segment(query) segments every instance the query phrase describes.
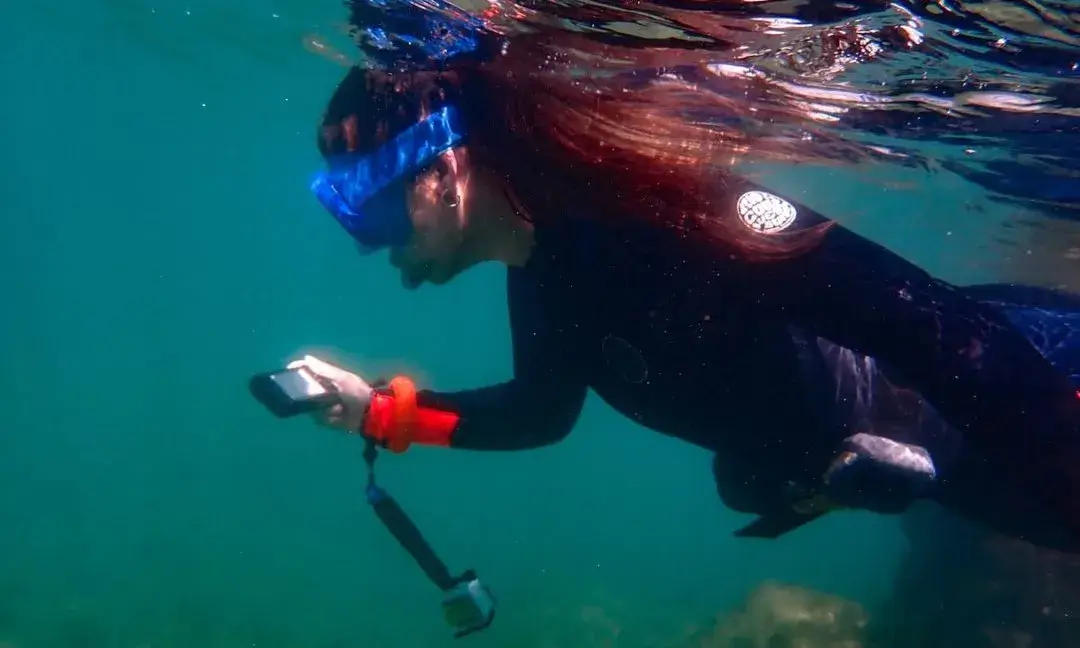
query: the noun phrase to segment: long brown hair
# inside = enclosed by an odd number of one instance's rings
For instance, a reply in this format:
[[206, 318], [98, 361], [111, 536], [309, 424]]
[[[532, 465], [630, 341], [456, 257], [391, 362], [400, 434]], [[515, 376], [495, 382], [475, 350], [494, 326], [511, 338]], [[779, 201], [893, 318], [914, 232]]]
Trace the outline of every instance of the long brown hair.
[[[319, 140], [325, 154], [341, 148], [369, 150], [443, 104], [456, 104], [464, 110], [468, 124], [470, 159], [501, 174], [519, 207], [534, 221], [565, 217], [638, 220], [690, 233], [728, 256], [754, 262], [786, 257], [814, 246], [830, 225], [767, 237], [744, 227], [724, 198], [724, 185], [733, 164], [747, 156], [768, 160], [807, 160], [798, 139], [758, 135], [739, 127], [738, 117], [751, 79], [735, 88], [706, 64], [702, 54], [688, 49], [620, 47], [566, 31], [548, 30], [506, 39], [494, 57], [445, 62], [438, 70], [390, 72], [354, 68], [331, 101]], [[838, 139], [827, 147], [819, 140], [815, 149], [820, 160], [854, 160], [865, 154]]]

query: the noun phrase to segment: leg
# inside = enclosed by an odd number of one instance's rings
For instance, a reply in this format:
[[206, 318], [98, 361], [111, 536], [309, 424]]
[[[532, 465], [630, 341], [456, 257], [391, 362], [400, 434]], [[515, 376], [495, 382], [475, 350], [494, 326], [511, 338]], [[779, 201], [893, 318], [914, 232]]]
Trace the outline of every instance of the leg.
[[780, 480], [764, 478], [745, 461], [716, 454], [713, 461], [713, 472], [718, 494], [726, 507], [738, 512], [756, 514], [757, 519], [733, 533], [736, 537], [766, 539], [775, 539], [816, 519], [828, 511], [801, 511], [794, 503], [806, 500], [807, 492], [800, 493], [791, 485]]
[[716, 452], [713, 459], [713, 474], [717, 492], [724, 506], [736, 512], [763, 515], [790, 510], [792, 503], [803, 499], [811, 495], [808, 489], [801, 489], [779, 476], [782, 472], [778, 466], [766, 465], [745, 456], [733, 456]]

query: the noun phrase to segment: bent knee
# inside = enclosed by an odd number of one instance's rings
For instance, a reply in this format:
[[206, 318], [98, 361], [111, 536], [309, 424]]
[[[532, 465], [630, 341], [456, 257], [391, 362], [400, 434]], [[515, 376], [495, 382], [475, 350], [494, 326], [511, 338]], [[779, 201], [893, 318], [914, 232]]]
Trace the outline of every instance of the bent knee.
[[738, 465], [736, 461], [724, 461], [718, 454], [713, 457], [712, 468], [717, 494], [725, 507], [740, 513], [763, 514], [785, 504], [775, 483], [757, 472]]

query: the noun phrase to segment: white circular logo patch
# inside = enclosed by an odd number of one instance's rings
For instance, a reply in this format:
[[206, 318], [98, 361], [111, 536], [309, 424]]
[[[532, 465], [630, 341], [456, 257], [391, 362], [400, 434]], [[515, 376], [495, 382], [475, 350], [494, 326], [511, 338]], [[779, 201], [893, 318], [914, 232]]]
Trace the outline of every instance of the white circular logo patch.
[[737, 211], [743, 223], [749, 228], [760, 233], [771, 234], [777, 233], [785, 230], [793, 224], [797, 216], [797, 210], [791, 203], [775, 195], [761, 191], [753, 190], [742, 194], [737, 201]]

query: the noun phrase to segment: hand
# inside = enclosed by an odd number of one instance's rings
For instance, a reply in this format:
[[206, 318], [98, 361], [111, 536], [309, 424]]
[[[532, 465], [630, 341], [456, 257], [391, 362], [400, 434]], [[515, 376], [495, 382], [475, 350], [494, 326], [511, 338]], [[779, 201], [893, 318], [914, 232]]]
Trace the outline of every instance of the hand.
[[315, 413], [315, 418], [320, 424], [349, 432], [360, 432], [372, 395], [372, 388], [362, 377], [307, 354], [303, 359], [288, 364], [289, 369], [304, 367], [317, 376], [332, 383], [340, 394], [341, 403]]
[[937, 481], [937, 471], [931, 456], [925, 448], [865, 432], [861, 432], [845, 439], [839, 455], [832, 463], [824, 475], [825, 493], [832, 501], [854, 508], [859, 508], [882, 513], [901, 513], [917, 500], [929, 496]]

